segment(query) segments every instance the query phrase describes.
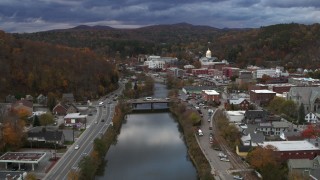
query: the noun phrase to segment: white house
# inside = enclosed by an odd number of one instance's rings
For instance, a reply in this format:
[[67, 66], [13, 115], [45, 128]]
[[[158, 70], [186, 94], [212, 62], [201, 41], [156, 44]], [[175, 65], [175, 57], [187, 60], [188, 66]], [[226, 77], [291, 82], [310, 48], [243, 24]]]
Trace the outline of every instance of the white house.
[[278, 135], [280, 136], [283, 132], [287, 132], [289, 128], [289, 124], [287, 122], [281, 121], [279, 122], [274, 122], [268, 123], [270, 122], [264, 123], [260, 123], [258, 127], [257, 126], [256, 131], [265, 133], [263, 134], [265, 135]]
[[314, 124], [319, 122], [319, 118], [315, 113], [309, 112], [310, 113], [306, 114], [305, 119], [306, 122]]

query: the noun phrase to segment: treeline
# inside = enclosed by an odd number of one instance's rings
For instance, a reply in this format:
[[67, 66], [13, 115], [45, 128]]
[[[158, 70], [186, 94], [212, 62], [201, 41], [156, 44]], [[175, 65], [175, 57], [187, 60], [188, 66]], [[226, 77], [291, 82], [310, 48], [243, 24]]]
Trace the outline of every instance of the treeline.
[[46, 95], [51, 92], [60, 98], [62, 93], [73, 93], [78, 101], [84, 98], [93, 98], [99, 95], [103, 95], [117, 87], [118, 77], [118, 73], [115, 67], [104, 58], [96, 55], [95, 53], [87, 48], [74, 48], [58, 45], [53, 45], [43, 42], [35, 42], [28, 40], [17, 39], [10, 35], [0, 31], [0, 97], [4, 98], [7, 94], [20, 95], [30, 94], [35, 97], [41, 93]]
[[87, 47], [98, 53], [108, 57], [114, 57], [119, 53], [122, 58], [131, 57], [135, 57], [139, 54], [154, 54], [164, 56], [175, 56], [182, 60], [186, 60], [192, 63], [197, 59], [196, 57], [204, 56], [208, 46], [211, 50], [213, 55], [221, 59], [226, 59], [242, 68], [249, 64], [269, 67], [267, 66], [281, 65], [292, 71], [298, 67], [314, 69], [320, 67], [320, 52], [319, 48], [320, 28], [320, 24], [306, 25], [298, 24], [294, 23], [273, 25], [254, 29], [218, 29], [207, 26], [195, 26], [188, 24], [182, 23], [180, 24], [151, 26], [137, 29], [103, 29], [83, 28], [55, 31], [41, 32], [25, 34], [14, 34], [15, 37], [39, 41], [48, 42], [55, 44], [61, 44], [73, 47]]

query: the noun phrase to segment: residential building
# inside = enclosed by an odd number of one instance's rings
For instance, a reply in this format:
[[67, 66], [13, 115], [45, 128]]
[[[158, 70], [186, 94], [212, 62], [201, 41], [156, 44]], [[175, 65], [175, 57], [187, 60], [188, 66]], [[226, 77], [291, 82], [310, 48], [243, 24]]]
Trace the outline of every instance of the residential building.
[[287, 163], [287, 165], [289, 172], [290, 173], [302, 175], [302, 177], [306, 177], [308, 179], [316, 180], [320, 179], [320, 154], [313, 159], [289, 159]]
[[276, 95], [276, 93], [272, 91], [268, 90], [251, 90], [250, 93], [250, 101], [256, 104], [261, 105], [268, 105], [268, 104]]
[[46, 130], [41, 130], [37, 131], [30, 131], [27, 133], [28, 137], [27, 140], [30, 142], [35, 142], [52, 143], [62, 145], [63, 145], [65, 141], [65, 137], [62, 131], [54, 130], [56, 131]]
[[86, 121], [87, 115], [82, 115], [79, 113], [69, 113], [71, 114], [67, 114], [64, 118], [64, 122], [65, 126], [76, 126], [78, 128], [84, 128], [82, 127], [86, 126]]
[[47, 97], [42, 94], [40, 94], [36, 99], [38, 104], [46, 105], [47, 103]]
[[305, 115], [305, 120], [307, 123], [316, 124], [314, 123], [319, 123], [320, 121], [318, 115], [314, 113], [310, 112], [309, 113]]
[[31, 116], [33, 111], [33, 102], [31, 102], [27, 100], [24, 99], [22, 100], [17, 101], [11, 105], [11, 108], [17, 111], [21, 110], [22, 109], [26, 110], [27, 111], [29, 116]]
[[53, 109], [52, 111], [53, 115], [65, 116], [67, 114], [68, 106], [66, 104], [62, 103], [58, 103]]
[[244, 122], [250, 124], [254, 124], [259, 123], [265, 121], [268, 116], [268, 112], [264, 110], [247, 110], [244, 115]]
[[26, 95], [25, 100], [27, 100], [33, 102], [34, 99], [33, 96], [29, 95]]
[[280, 136], [282, 132], [287, 132], [289, 128], [289, 124], [287, 122], [281, 121], [280, 122], [276, 121], [277, 122], [267, 122], [259, 123], [258, 128], [257, 126], [256, 131], [261, 132], [263, 132], [264, 135], [275, 135]]
[[248, 110], [250, 105], [250, 103], [247, 99], [243, 98], [238, 98], [240, 99], [230, 99], [226, 102], [230, 105], [232, 106], [236, 106], [233, 108], [243, 110]]

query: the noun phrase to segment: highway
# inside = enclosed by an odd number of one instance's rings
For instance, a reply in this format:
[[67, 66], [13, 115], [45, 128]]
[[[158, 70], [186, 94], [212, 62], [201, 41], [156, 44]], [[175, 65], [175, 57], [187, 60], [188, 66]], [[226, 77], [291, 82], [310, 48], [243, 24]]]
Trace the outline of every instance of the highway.
[[[70, 170], [79, 170], [78, 164], [81, 159], [85, 156], [92, 152], [93, 148], [93, 142], [95, 138], [99, 137], [106, 132], [107, 128], [109, 127], [113, 117], [114, 111], [115, 106], [117, 102], [112, 100], [112, 97], [106, 98], [105, 97], [101, 100], [104, 102], [104, 106], [96, 106], [97, 112], [95, 117], [93, 121], [88, 123], [87, 128], [76, 141], [59, 160], [52, 169], [48, 172], [44, 178], [46, 180], [67, 180]], [[117, 94], [120, 93], [124, 87], [120, 83], [120, 88], [113, 93]], [[75, 149], [75, 145], [79, 145], [79, 149]]]

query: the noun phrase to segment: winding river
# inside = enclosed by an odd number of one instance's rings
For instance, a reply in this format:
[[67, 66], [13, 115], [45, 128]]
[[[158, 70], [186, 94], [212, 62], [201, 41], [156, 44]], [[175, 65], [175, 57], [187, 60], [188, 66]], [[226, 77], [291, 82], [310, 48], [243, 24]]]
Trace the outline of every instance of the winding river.
[[[124, 121], [116, 144], [111, 146], [106, 156], [107, 165], [106, 164], [103, 176], [97, 176], [96, 179], [101, 180], [197, 180], [198, 178], [196, 170], [188, 156], [186, 144], [183, 139], [183, 136], [179, 130], [178, 124], [174, 119], [169, 112], [164, 113], [136, 113], [127, 115], [127, 117]], [[164, 84], [155, 84], [155, 88], [154, 97], [159, 98], [167, 97], [167, 90]]]

